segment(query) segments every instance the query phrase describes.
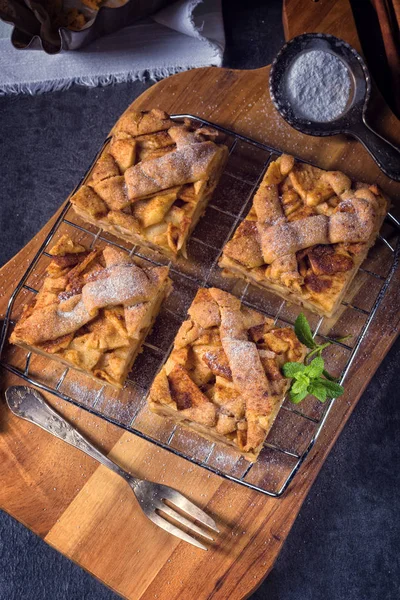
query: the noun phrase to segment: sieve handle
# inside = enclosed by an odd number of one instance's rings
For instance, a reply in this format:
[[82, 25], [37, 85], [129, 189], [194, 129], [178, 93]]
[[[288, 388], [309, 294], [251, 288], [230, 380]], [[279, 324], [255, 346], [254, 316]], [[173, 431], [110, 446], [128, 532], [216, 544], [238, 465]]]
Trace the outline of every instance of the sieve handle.
[[370, 154], [384, 174], [396, 181], [400, 181], [400, 149], [375, 132], [364, 120], [358, 124], [353, 126], [350, 133], [360, 141]]

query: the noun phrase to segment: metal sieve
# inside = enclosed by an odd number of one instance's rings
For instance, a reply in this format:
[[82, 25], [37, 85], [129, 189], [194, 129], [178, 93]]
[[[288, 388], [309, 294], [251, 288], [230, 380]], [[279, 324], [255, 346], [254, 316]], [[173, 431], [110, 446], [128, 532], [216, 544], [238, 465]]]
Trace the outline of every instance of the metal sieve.
[[[381, 170], [393, 180], [400, 181], [400, 149], [395, 146], [372, 129], [366, 120], [366, 113], [371, 91], [371, 79], [367, 68], [361, 56], [348, 44], [342, 40], [331, 35], [325, 34], [313, 33], [297, 36], [285, 44], [272, 63], [269, 82], [271, 99], [281, 115], [291, 126], [305, 134], [316, 136], [330, 136], [340, 134], [347, 134], [352, 136], [362, 143], [371, 155]], [[348, 69], [351, 81], [351, 88], [347, 105], [341, 115], [332, 121], [324, 122], [313, 121], [300, 115], [298, 110], [291, 102], [287, 89], [287, 76], [289, 69], [300, 55], [311, 50], [321, 50], [335, 55], [344, 62]]]

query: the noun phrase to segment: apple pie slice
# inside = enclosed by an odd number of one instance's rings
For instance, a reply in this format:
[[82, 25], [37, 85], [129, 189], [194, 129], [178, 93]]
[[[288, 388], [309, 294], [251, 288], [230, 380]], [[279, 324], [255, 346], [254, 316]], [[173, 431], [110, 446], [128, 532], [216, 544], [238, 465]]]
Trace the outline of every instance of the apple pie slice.
[[291, 156], [283, 155], [270, 165], [254, 198], [252, 207], [244, 221], [239, 225], [233, 237], [225, 246], [219, 263], [224, 275], [241, 277], [261, 287], [267, 288], [288, 300], [301, 305], [318, 314], [330, 317], [336, 312], [351, 282], [377, 236], [388, 209], [388, 202], [376, 185], [359, 183], [353, 184], [347, 176], [340, 172], [323, 170], [307, 164], [295, 161]]
[[171, 282], [168, 276], [168, 267], [141, 268], [124, 252], [109, 246], [101, 250], [89, 250], [63, 235], [50, 252], [53, 258], [47, 269], [47, 276], [33, 303], [26, 306], [10, 337], [11, 342], [29, 350], [51, 357], [88, 374], [99, 381], [121, 388], [129, 372], [145, 338], [159, 311], [161, 303], [170, 290]]
[[207, 438], [235, 447], [250, 461], [256, 460], [283, 401], [290, 382], [281, 372], [282, 365], [289, 361], [304, 361], [305, 350], [292, 329], [276, 327], [272, 320], [257, 312], [242, 305], [238, 298], [217, 288], [200, 288], [189, 310], [189, 319], [183, 323], [176, 337], [173, 349], [165, 364], [154, 380], [149, 396], [150, 407], [155, 412], [180, 422], [194, 429]]
[[207, 127], [197, 128], [187, 119], [182, 123], [174, 123], [164, 111], [137, 112], [128, 110], [117, 123], [112, 132], [112, 138], [95, 165], [88, 180], [71, 198], [75, 212], [85, 220], [131, 243], [149, 247], [174, 259], [180, 252], [185, 255], [186, 241], [206, 207], [215, 188], [228, 155], [228, 148], [220, 142], [220, 134], [215, 130]]

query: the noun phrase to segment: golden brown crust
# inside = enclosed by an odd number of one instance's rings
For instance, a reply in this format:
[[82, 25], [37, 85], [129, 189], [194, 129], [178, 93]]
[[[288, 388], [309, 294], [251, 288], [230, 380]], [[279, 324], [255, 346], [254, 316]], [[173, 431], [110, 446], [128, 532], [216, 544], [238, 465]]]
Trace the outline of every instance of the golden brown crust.
[[145, 270], [136, 265], [127, 254], [115, 248], [107, 247], [101, 252], [97, 250], [89, 252], [82, 246], [74, 243], [69, 237], [63, 235], [50, 252], [54, 256], [47, 270], [47, 276], [32, 305], [27, 308], [15, 327], [10, 338], [10, 342], [51, 355], [116, 386], [121, 387], [162, 300], [169, 288], [168, 267], [156, 267]]
[[132, 108], [127, 110], [117, 122], [112, 131], [113, 134], [126, 134], [135, 137], [141, 135], [167, 130], [174, 125], [174, 122], [170, 120], [168, 114], [159, 109], [154, 109], [150, 111], [139, 112]]
[[231, 240], [226, 244], [219, 263], [226, 275], [241, 276], [258, 285], [269, 289], [320, 314], [331, 316], [337, 309], [344, 294], [368, 250], [374, 242], [388, 208], [388, 202], [376, 186], [353, 184], [345, 174], [335, 171], [327, 172], [307, 164], [295, 162], [293, 157], [284, 155], [270, 165], [254, 198], [252, 207], [244, 222], [240, 224]]
[[174, 347], [166, 363], [155, 379], [149, 394], [150, 407], [156, 412], [169, 415], [188, 424], [201, 425], [200, 432], [235, 447], [251, 460], [256, 458], [279, 410], [289, 383], [279, 370], [286, 361], [300, 361], [304, 359], [305, 350], [290, 328], [277, 329], [272, 320], [254, 311], [242, 306], [239, 299], [217, 288], [200, 288], [189, 310], [190, 318], [183, 323], [176, 337]]
[[117, 123], [113, 130], [113, 137], [96, 163], [87, 182], [70, 198], [75, 210], [84, 219], [132, 243], [151, 247], [173, 257], [185, 249], [187, 239], [206, 206], [216, 185], [228, 154], [226, 146], [222, 144], [216, 131], [205, 127], [198, 130], [188, 121], [178, 124], [173, 122], [165, 112], [156, 109], [147, 112], [127, 111]]

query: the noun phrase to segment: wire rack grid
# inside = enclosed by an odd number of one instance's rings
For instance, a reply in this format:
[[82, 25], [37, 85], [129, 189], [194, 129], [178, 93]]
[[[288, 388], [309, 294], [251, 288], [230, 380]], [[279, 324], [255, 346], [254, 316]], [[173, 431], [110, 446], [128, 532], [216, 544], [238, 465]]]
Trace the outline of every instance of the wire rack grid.
[[[0, 365], [26, 382], [99, 416], [174, 454], [229, 480], [272, 497], [279, 497], [285, 492], [314, 445], [335, 403], [334, 398], [323, 405], [310, 399], [303, 401], [301, 411], [285, 401], [257, 463], [249, 463], [236, 452], [206, 440], [181, 426], [148, 412], [146, 398], [152, 379], [169, 354], [175, 333], [185, 316], [186, 310], [199, 287], [219, 286], [238, 295], [243, 303], [274, 319], [276, 323], [293, 325], [296, 315], [302, 309], [294, 307], [266, 292], [257, 292], [251, 285], [222, 279], [217, 266], [223, 247], [247, 212], [254, 194], [271, 160], [282, 152], [193, 115], [172, 115], [175, 120], [190, 119], [200, 126], [210, 126], [224, 133], [229, 147], [229, 158], [222, 187], [226, 190], [229, 179], [232, 195], [219, 197], [217, 192], [189, 241], [189, 261], [168, 262], [152, 251], [147, 252], [136, 246], [128, 247], [100, 229], [90, 228], [74, 215], [71, 204], [67, 202], [11, 296], [3, 323], [0, 341]], [[112, 244], [127, 252], [136, 260], [157, 265], [168, 264], [174, 281], [175, 299], [164, 306], [165, 323], [148, 337], [129, 377], [127, 387], [118, 395], [109, 392], [109, 386], [101, 386], [93, 391], [89, 400], [76, 391], [84, 387], [93, 388], [93, 380], [85, 380], [73, 369], [63, 368], [61, 373], [50, 367], [51, 373], [35, 372], [32, 366], [35, 357], [25, 351], [23, 356], [13, 354], [7, 341], [9, 332], [14, 323], [13, 311], [18, 303], [22, 305], [26, 299], [22, 295], [34, 295], [38, 291], [30, 282], [43, 259], [51, 260], [46, 248], [64, 230], [74, 231], [88, 239], [91, 248], [99, 244]], [[373, 264], [371, 270], [364, 267], [359, 271], [364, 285], [343, 302], [341, 323], [354, 323], [353, 345], [333, 340], [335, 325], [310, 314], [314, 336], [332, 341], [332, 365], [342, 384], [346, 377], [396, 270], [400, 257], [399, 223], [392, 214], [387, 218], [392, 227], [390, 236], [380, 235], [380, 241], [386, 256], [380, 271]], [[89, 176], [95, 162], [109, 141], [108, 137], [73, 194]], [[187, 267], [197, 260], [197, 269]], [[353, 299], [362, 298], [358, 304]], [[171, 328], [171, 318], [176, 326]]]

